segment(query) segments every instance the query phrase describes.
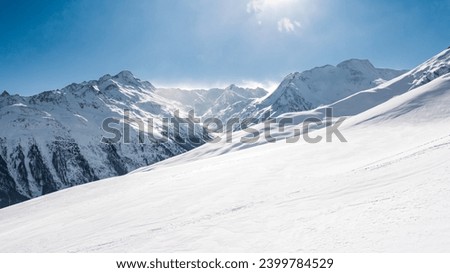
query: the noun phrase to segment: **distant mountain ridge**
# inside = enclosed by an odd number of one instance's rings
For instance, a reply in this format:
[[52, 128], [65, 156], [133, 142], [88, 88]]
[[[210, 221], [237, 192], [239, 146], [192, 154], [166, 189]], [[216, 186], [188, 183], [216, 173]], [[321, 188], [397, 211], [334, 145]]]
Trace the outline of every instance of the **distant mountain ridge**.
[[186, 111], [193, 109], [196, 115], [204, 118], [213, 116], [221, 119], [225, 119], [234, 114], [241, 112], [245, 107], [256, 99], [266, 96], [268, 92], [262, 88], [243, 88], [232, 84], [224, 88], [200, 89], [188, 90], [173, 88], [157, 88], [156, 93], [161, 96], [171, 100], [175, 103], [177, 103]]

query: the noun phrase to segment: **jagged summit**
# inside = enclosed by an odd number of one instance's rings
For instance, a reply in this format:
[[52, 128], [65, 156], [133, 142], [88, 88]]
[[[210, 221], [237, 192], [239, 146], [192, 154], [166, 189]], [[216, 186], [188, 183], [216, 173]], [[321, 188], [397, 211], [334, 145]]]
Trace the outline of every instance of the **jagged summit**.
[[135, 78], [134, 74], [131, 71], [127, 70], [123, 70], [121, 71], [116, 75], [113, 77], [118, 77], [127, 78], [125, 77], [131, 78]]
[[350, 60], [346, 60], [336, 65], [336, 67], [341, 68], [348, 68], [360, 70], [365, 69], [375, 69], [375, 68], [371, 62], [369, 60], [365, 59], [348, 59]]
[[100, 77], [98, 81], [101, 82], [108, 81], [106, 80], [113, 79], [123, 81], [129, 81], [133, 82], [139, 80], [139, 79], [134, 76], [133, 73], [127, 70], [122, 70], [124, 71], [121, 71], [115, 75], [112, 76], [110, 73], [106, 74], [101, 77]]
[[5, 97], [10, 96], [10, 95], [5, 89], [0, 96]]
[[104, 75], [98, 79], [98, 82], [103, 82], [108, 80], [112, 78], [113, 77], [109, 74], [106, 74]]
[[241, 87], [235, 84], [232, 84], [227, 87], [226, 87], [224, 91], [231, 91], [236, 93], [247, 98], [260, 98], [268, 94], [268, 93], [264, 88], [258, 87], [253, 88], [245, 87]]
[[150, 82], [142, 80], [138, 78], [131, 72], [127, 70], [123, 70], [111, 78], [125, 85], [133, 85], [145, 88], [145, 89], [149, 89], [154, 90], [156, 89]]
[[134, 76], [131, 72], [127, 70], [123, 70], [116, 75], [112, 77], [112, 78], [122, 82], [131, 83], [135, 83], [139, 81], [139, 79]]
[[98, 79], [98, 81], [93, 81], [101, 84], [109, 80], [112, 80], [118, 83], [126, 85], [145, 85], [148, 87], [155, 88], [147, 81], [143, 81], [136, 77], [132, 72], [127, 70], [122, 70], [124, 71], [121, 71], [115, 75], [106, 74]]
[[224, 89], [229, 90], [234, 90], [240, 88], [239, 86], [238, 88], [238, 86], [234, 84], [230, 84], [229, 86]]
[[108, 96], [114, 95], [114, 93], [118, 93], [116, 95], [124, 94], [133, 95], [137, 95], [140, 93], [147, 93], [152, 92], [156, 89], [151, 83], [147, 81], [143, 81], [136, 77], [128, 70], [124, 70], [115, 75], [107, 74], [103, 75], [97, 80], [84, 81], [80, 83], [73, 83], [69, 85], [62, 89], [63, 93], [68, 91], [70, 93], [83, 93], [87, 90], [93, 91], [94, 93], [101, 94]]

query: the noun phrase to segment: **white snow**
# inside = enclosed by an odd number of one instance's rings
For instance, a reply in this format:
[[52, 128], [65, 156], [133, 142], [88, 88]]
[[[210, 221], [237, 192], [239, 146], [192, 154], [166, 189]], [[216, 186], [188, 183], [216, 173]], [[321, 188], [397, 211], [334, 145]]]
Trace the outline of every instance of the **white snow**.
[[13, 104], [10, 106], [22, 107], [26, 107], [28, 106], [22, 103], [15, 103], [17, 104]]
[[[339, 116], [351, 116], [343, 123], [342, 133], [349, 142], [339, 142], [310, 144], [301, 140], [295, 143], [286, 143], [282, 140], [292, 132], [274, 134], [279, 141], [273, 144], [262, 141], [255, 144], [229, 143], [210, 143], [184, 154], [120, 177], [107, 179], [57, 192], [0, 210], [0, 251], [7, 252], [215, 252], [354, 252], [369, 251], [398, 252], [450, 252], [450, 109], [450, 75], [445, 73], [419, 85], [409, 91], [413, 78], [418, 74], [414, 72], [385, 83], [373, 89], [361, 92], [333, 104]], [[298, 123], [309, 115], [321, 116], [323, 107], [304, 113], [287, 113]], [[324, 135], [325, 129], [319, 128], [311, 134]], [[235, 137], [245, 136], [246, 132], [237, 132]], [[253, 128], [264, 130], [261, 124]]]

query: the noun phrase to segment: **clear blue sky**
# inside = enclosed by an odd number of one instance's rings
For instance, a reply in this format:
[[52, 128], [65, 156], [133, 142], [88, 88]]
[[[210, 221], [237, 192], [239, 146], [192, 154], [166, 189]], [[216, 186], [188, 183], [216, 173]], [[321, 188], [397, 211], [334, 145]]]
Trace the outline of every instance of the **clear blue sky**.
[[345, 59], [354, 58], [367, 58], [377, 67], [411, 68], [450, 45], [450, 0], [416, 0], [406, 1], [384, 0], [148, 0], [117, 0], [41, 1], [0, 0], [0, 89], [27, 95], [63, 87], [73, 82], [96, 79], [105, 74], [114, 74], [126, 69], [158, 86], [223, 86], [233, 83], [249, 85], [260, 83], [266, 86], [280, 81], [288, 73], [328, 64], [336, 64]]

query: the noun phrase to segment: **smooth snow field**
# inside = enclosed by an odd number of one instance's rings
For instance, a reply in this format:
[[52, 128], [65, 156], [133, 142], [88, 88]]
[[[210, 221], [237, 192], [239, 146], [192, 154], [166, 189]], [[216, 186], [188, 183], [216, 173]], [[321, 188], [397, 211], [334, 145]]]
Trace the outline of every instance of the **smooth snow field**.
[[[286, 143], [282, 138], [285, 134], [277, 134], [278, 142], [247, 144], [237, 143], [244, 133], [237, 132], [233, 143], [209, 143], [187, 153], [139, 170], [127, 175], [103, 180], [67, 189], [0, 210], [0, 252], [446, 252], [450, 251], [450, 73], [412, 90], [380, 101], [372, 108], [373, 101], [364, 96], [351, 104], [364, 110], [346, 119], [340, 128], [348, 142], [340, 142], [335, 136], [332, 142], [307, 143], [301, 139], [295, 143]], [[324, 128], [311, 132], [311, 136], [324, 135]], [[287, 114], [300, 120], [302, 113]], [[254, 128], [264, 129], [260, 124]], [[362, 107], [367, 102], [370, 107]]]

